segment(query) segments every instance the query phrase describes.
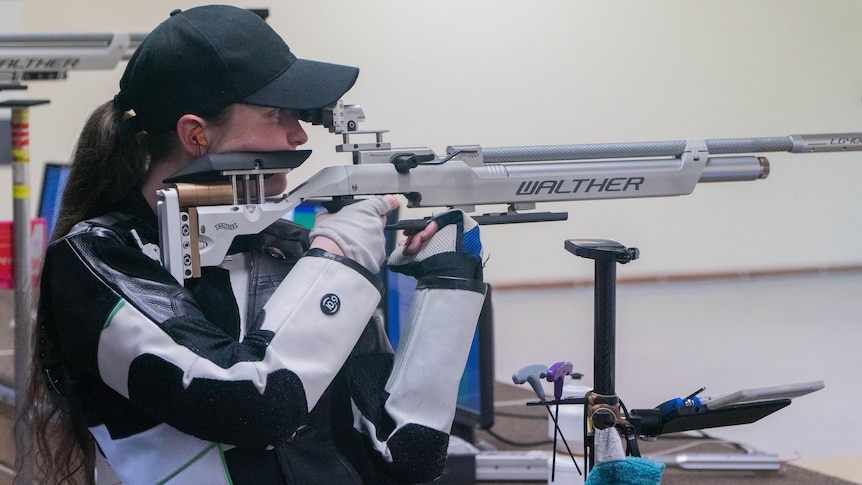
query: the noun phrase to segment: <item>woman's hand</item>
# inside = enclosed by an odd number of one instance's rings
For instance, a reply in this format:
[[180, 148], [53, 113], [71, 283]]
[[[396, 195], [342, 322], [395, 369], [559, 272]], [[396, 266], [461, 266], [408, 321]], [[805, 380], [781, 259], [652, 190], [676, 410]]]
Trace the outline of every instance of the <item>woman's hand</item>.
[[335, 214], [321, 214], [317, 216], [310, 234], [312, 248], [317, 248], [352, 259], [374, 273], [378, 272], [385, 258], [385, 238], [383, 232], [387, 214], [399, 206], [399, 200], [394, 195], [388, 195], [370, 198], [345, 207]]
[[408, 236], [389, 257], [388, 264], [392, 271], [416, 277], [435, 276], [456, 277], [481, 280], [483, 261], [479, 224], [460, 210], [449, 210], [434, 216], [422, 230], [404, 231]]
[[431, 239], [438, 229], [438, 225], [436, 221], [432, 220], [421, 230], [405, 230], [404, 233], [407, 239], [399, 242], [400, 245], [403, 245], [403, 255], [410, 256], [417, 254], [427, 241]]

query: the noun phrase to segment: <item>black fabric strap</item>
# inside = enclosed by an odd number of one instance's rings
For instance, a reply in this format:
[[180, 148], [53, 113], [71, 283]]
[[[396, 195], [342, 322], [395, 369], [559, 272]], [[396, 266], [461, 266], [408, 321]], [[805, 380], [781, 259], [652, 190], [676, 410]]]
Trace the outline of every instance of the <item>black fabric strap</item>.
[[487, 284], [479, 280], [464, 278], [438, 276], [436, 277], [426, 277], [420, 278], [417, 282], [416, 289], [452, 289], [473, 291], [478, 293], [485, 294], [487, 290]]

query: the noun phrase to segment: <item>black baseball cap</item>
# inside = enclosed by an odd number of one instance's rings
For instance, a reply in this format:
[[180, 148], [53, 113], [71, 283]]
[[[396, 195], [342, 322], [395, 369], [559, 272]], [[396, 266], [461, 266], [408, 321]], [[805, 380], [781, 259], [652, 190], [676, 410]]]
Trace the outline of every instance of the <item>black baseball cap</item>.
[[207, 5], [183, 11], [176, 10], [146, 37], [132, 55], [120, 81], [120, 91], [114, 98], [115, 105], [123, 110], [134, 110], [136, 124], [141, 129], [153, 133], [174, 131], [178, 118], [185, 114], [195, 114], [203, 117], [215, 115], [231, 104], [238, 103], [302, 110], [321, 108], [335, 103], [355, 83], [359, 70], [354, 67], [296, 58], [282, 38], [258, 15], [245, 9], [224, 5]]

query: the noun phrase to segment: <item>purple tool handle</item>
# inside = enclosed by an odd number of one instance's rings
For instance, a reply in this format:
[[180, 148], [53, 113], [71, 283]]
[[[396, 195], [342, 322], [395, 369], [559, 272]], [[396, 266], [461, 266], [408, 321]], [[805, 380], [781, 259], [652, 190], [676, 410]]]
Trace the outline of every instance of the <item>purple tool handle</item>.
[[573, 371], [573, 365], [571, 362], [564, 361], [558, 362], [550, 366], [546, 374], [546, 378], [548, 382], [554, 382], [554, 392], [555, 400], [560, 400], [562, 396], [562, 393], [565, 382], [565, 376], [570, 375]]

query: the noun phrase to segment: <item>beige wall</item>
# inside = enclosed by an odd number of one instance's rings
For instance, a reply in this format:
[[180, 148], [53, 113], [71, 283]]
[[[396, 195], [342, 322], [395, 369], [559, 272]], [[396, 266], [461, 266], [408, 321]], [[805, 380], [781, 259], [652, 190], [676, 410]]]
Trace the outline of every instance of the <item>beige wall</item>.
[[[300, 56], [356, 65], [363, 69], [358, 82], [345, 101], [364, 106], [368, 128], [388, 128], [394, 146], [428, 146], [442, 153], [447, 145], [476, 143], [487, 147], [600, 142], [775, 136], [805, 133], [862, 131], [861, 3], [854, 0], [782, 0], [698, 2], [683, 0], [629, 1], [585, 1], [441, 0], [422, 2], [394, 0], [367, 2], [296, 0], [270, 3], [270, 22]], [[625, 275], [668, 274], [862, 264], [862, 191], [856, 187], [862, 168], [855, 154], [796, 155], [771, 153], [772, 173], [766, 181], [701, 185], [687, 197], [556, 204], [544, 210], [569, 210], [569, 222], [485, 228], [484, 239], [490, 260], [486, 274], [492, 282], [548, 281], [589, 276], [591, 266], [562, 250], [565, 238], [610, 238], [641, 249], [642, 259], [620, 270]], [[27, 97], [52, 99], [50, 105], [32, 110], [31, 127], [34, 191], [43, 161], [67, 159], [84, 116], [96, 105], [114, 95], [121, 69], [110, 72], [72, 72], [68, 81], [30, 86]], [[25, 32], [147, 32], [175, 7], [189, 7], [201, 2], [155, 0], [147, 2], [28, 0], [22, 3], [22, 27]], [[311, 162], [291, 178], [295, 183], [327, 164], [350, 162], [332, 149], [338, 139], [314, 127]], [[0, 166], [0, 201], [11, 201], [10, 170]], [[11, 203], [0, 203], [0, 218], [11, 218]], [[238, 2], [239, 6], [260, 7], [260, 2]]]
[[5, 33], [13, 33], [21, 31], [21, 5], [20, 0], [0, 0], [0, 32]]

